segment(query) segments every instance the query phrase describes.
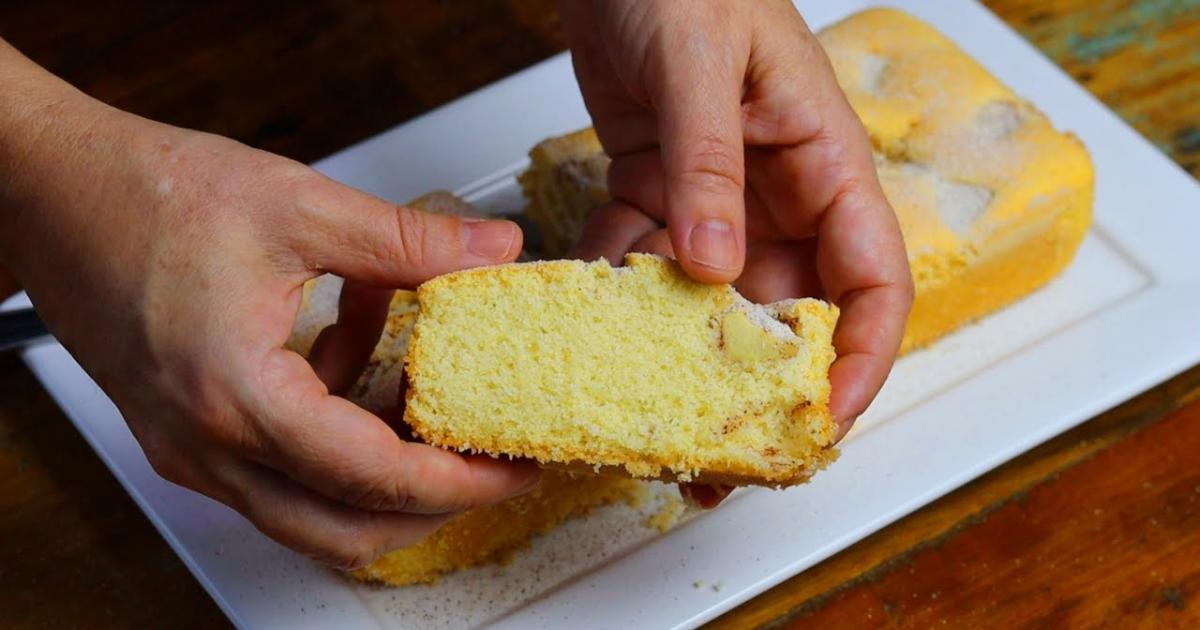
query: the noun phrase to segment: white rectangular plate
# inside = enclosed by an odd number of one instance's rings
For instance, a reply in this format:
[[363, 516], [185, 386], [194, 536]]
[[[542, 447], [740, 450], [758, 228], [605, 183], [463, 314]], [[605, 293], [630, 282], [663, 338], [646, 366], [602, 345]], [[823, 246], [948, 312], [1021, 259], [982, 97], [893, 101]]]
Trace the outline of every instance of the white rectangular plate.
[[[155, 477], [114, 407], [58, 344], [28, 349], [24, 358], [77, 427], [220, 606], [238, 626], [250, 628], [361, 627], [691, 627], [713, 618], [1015, 455], [1200, 361], [1200, 260], [1193, 250], [1200, 227], [1200, 191], [1195, 182], [985, 9], [972, 2], [892, 2], [933, 24], [1089, 147], [1097, 167], [1096, 223], [1072, 267], [1051, 285], [1012, 307], [900, 361], [884, 392], [844, 445], [842, 459], [808, 485], [783, 492], [744, 490], [723, 506], [662, 536], [643, 527], [641, 513], [613, 506], [540, 539], [512, 565], [462, 572], [432, 587], [380, 589], [356, 585], [268, 541], [232, 511]], [[339, 180], [397, 202], [437, 188], [456, 190], [487, 208], [504, 212], [521, 206], [512, 175], [523, 167], [525, 151], [540, 139], [588, 124], [566, 56], [559, 56], [318, 163], [317, 168]], [[810, 24], [816, 29], [869, 3], [799, 2]]]

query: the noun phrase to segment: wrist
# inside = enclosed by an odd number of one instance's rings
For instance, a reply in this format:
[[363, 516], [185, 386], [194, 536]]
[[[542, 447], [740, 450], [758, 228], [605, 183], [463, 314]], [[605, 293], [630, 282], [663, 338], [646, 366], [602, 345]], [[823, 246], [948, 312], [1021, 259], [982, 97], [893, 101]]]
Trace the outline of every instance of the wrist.
[[4, 167], [0, 172], [0, 262], [20, 277], [19, 267], [23, 252], [31, 247], [30, 242], [46, 242], [37, 227], [56, 222], [38, 220], [43, 213], [70, 209], [63, 196], [63, 186], [79, 188], [82, 182], [89, 179], [82, 171], [93, 139], [102, 134], [100, 128], [111, 123], [113, 110], [50, 74], [0, 39], [0, 162]]
[[78, 106], [77, 101], [86, 100], [87, 97], [40, 67], [0, 39], [0, 160], [6, 167], [0, 174], [0, 203], [4, 203], [5, 199], [19, 177], [22, 166], [38, 146], [40, 137], [58, 122], [70, 114], [67, 110]]

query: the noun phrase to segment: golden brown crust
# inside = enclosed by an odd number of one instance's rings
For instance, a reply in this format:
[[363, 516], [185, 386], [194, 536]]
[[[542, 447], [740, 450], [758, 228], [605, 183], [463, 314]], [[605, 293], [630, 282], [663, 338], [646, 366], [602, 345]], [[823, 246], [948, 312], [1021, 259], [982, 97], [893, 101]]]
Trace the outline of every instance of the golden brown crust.
[[411, 547], [391, 552], [364, 568], [350, 573], [356, 579], [396, 586], [436, 582], [442, 574], [480, 565], [506, 561], [516, 552], [528, 546], [533, 537], [550, 531], [565, 520], [583, 515], [597, 507], [620, 501], [635, 502], [645, 491], [643, 485], [628, 479], [547, 471], [539, 488], [529, 494], [488, 507], [473, 510], [456, 517], [423, 541]]

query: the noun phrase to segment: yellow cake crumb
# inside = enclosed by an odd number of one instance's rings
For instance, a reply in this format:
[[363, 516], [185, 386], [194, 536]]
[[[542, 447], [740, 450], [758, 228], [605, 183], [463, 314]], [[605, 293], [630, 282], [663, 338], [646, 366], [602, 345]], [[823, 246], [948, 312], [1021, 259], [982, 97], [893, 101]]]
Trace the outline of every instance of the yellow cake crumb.
[[531, 458], [546, 464], [616, 468], [636, 477], [740, 484], [785, 485], [802, 482], [836, 456], [831, 446], [836, 429], [828, 410], [828, 369], [835, 356], [831, 340], [837, 309], [819, 300], [796, 300], [764, 307], [749, 303], [728, 285], [707, 285], [690, 280], [673, 261], [650, 255], [630, 255], [621, 269], [604, 262], [557, 261], [509, 265], [458, 272], [430, 280], [418, 289], [420, 308], [407, 361], [409, 384], [405, 419], [422, 439], [432, 444], [463, 450]]
[[669, 531], [677, 524], [680, 517], [684, 513], [686, 506], [680, 498], [676, 497], [667, 497], [656, 511], [646, 519], [645, 523], [646, 527], [656, 529], [661, 533], [665, 533]]

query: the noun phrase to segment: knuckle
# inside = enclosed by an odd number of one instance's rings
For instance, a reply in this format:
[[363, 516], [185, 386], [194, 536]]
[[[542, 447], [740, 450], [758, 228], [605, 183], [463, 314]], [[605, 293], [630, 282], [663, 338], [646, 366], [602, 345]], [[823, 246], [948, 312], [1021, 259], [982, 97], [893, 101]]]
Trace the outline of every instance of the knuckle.
[[260, 442], [257, 436], [258, 433], [253, 424], [247, 417], [225, 404], [200, 401], [191, 412], [193, 423], [207, 440], [219, 447], [238, 453], [246, 453], [254, 451]]
[[275, 176], [283, 181], [298, 194], [312, 193], [327, 187], [329, 180], [323, 175], [304, 164], [288, 159], [282, 159], [277, 156], [268, 154], [270, 161], [264, 165], [273, 169]]
[[312, 555], [315, 559], [324, 564], [343, 571], [350, 571], [363, 568], [382, 555], [381, 550], [367, 538], [360, 536], [354, 536], [317, 550]]
[[292, 526], [270, 519], [265, 519], [256, 514], [251, 514], [247, 517], [265, 535], [314, 559], [321, 563], [339, 570], [348, 571], [364, 567], [383, 554], [367, 533], [355, 528], [346, 535], [330, 539], [315, 539], [312, 532], [297, 529]]
[[394, 213], [394, 238], [384, 241], [390, 245], [391, 252], [382, 252], [385, 257], [396, 260], [413, 267], [423, 267], [425, 257], [424, 253], [428, 238], [429, 223], [427, 217], [423, 212], [397, 206]]
[[269, 167], [272, 180], [284, 186], [293, 193], [293, 197], [298, 200], [310, 199], [326, 190], [328, 179], [311, 168], [299, 163], [286, 159], [281, 159], [271, 163]]
[[258, 432], [252, 423], [240, 417], [230, 418], [210, 419], [207, 423], [210, 436], [218, 445], [235, 453], [246, 455], [260, 453], [262, 441], [258, 436]]
[[[274, 234], [286, 236], [284, 242], [306, 258], [315, 256], [320, 244], [309, 237], [315, 233], [341, 238], [339, 234], [327, 227], [331, 221], [330, 206], [337, 207], [331, 201], [331, 179], [303, 165], [288, 161], [275, 167], [271, 172], [271, 181], [277, 184], [280, 189], [288, 191], [288, 203], [278, 206], [267, 204], [265, 213], [259, 216], [267, 221], [264, 226], [272, 229]], [[282, 211], [276, 212], [275, 207]]]
[[380, 474], [366, 475], [354, 470], [335, 471], [335, 480], [344, 490], [339, 498], [344, 503], [372, 511], [409, 511], [417, 506], [413, 497], [399, 484], [392, 483]]
[[328, 184], [324, 177], [308, 168], [297, 165], [297, 167], [286, 166], [277, 171], [277, 176], [287, 187], [292, 192], [295, 207], [302, 212], [302, 216], [312, 214], [313, 210], [322, 206], [321, 200], [327, 193]]
[[784, 145], [792, 145], [810, 142], [820, 137], [824, 131], [825, 125], [820, 115], [821, 107], [811, 98], [797, 94], [788, 96], [786, 100], [790, 105], [776, 107], [771, 104], [749, 108], [747, 112], [747, 124], [759, 129], [761, 134], [772, 142]]
[[143, 446], [143, 450], [152, 469], [162, 478], [176, 485], [189, 487], [194, 476], [191, 471], [191, 466], [181, 457], [177, 450], [165, 444], [165, 442], [156, 440], [149, 442]]
[[306, 371], [311, 369], [302, 357], [291, 353], [277, 353], [261, 365], [251, 378], [259, 385], [259, 392], [240, 402], [225, 427], [226, 443], [246, 447], [262, 452], [283, 450], [286, 445], [302, 449], [320, 442], [320, 433], [317, 415], [327, 391], [320, 381], [308, 378]]
[[680, 181], [686, 185], [714, 193], [722, 194], [739, 193], [744, 187], [744, 166], [739, 154], [726, 142], [714, 136], [709, 136], [700, 139], [687, 148], [686, 157], [680, 165], [679, 174]]

